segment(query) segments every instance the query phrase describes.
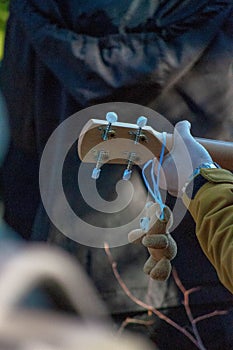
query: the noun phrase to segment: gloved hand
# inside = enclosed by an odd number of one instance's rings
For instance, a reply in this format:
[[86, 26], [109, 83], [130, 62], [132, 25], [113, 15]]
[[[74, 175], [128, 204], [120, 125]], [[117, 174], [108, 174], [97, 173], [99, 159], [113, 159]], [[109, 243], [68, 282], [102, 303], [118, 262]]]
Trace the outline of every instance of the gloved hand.
[[[171, 152], [167, 154], [164, 158], [160, 175], [160, 181], [159, 186], [164, 189], [166, 189], [171, 195], [180, 197], [182, 194], [182, 189], [185, 185], [192, 174], [195, 168], [196, 168], [203, 163], [209, 163], [213, 162], [211, 157], [207, 150], [200, 144], [194, 139], [190, 133], [191, 124], [187, 121], [181, 121], [176, 124], [174, 131], [174, 135], [173, 146]], [[158, 162], [156, 162], [155, 172], [157, 175], [158, 166]]]

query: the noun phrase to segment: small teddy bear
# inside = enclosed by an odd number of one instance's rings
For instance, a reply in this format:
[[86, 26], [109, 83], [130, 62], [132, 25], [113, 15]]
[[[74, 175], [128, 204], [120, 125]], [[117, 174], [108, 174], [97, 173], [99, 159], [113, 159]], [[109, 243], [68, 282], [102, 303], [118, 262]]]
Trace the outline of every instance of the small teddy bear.
[[155, 280], [163, 281], [167, 280], [171, 272], [171, 265], [170, 261], [177, 255], [177, 244], [169, 233], [169, 230], [173, 224], [172, 211], [166, 206], [163, 208], [163, 218], [160, 218], [161, 212], [159, 204], [152, 202], [148, 202], [144, 208], [145, 216], [140, 219], [140, 228], [130, 232], [128, 236], [129, 242], [137, 243], [140, 242], [148, 249], [150, 256], [146, 262], [143, 269], [145, 273]]

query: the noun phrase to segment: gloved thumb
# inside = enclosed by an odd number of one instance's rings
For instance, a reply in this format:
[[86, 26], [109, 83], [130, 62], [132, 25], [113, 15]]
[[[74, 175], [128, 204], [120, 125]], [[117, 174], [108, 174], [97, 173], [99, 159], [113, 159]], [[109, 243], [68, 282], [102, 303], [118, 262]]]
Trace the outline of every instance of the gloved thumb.
[[175, 125], [174, 134], [174, 140], [178, 139], [176, 138], [178, 137], [182, 137], [184, 139], [191, 137], [190, 128], [191, 130], [191, 125], [189, 121], [185, 120], [179, 122]]

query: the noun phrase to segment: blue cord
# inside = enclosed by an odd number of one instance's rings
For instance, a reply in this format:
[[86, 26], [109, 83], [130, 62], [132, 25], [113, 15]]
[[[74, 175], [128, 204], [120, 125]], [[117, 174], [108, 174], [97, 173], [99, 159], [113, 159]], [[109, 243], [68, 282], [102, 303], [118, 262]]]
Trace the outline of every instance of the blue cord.
[[[154, 172], [155, 162], [155, 158], [150, 160], [143, 166], [142, 173], [143, 179], [147, 188], [149, 192], [153, 198], [160, 206], [161, 213], [160, 216], [161, 219], [164, 219], [164, 208], [167, 206], [163, 203], [159, 187], [160, 177], [160, 173], [162, 165], [164, 155], [166, 146], [166, 133], [163, 133], [163, 139], [162, 146], [160, 154], [158, 168], [157, 177], [157, 181], [156, 181]], [[150, 174], [153, 186], [153, 191], [146, 177], [145, 172], [145, 171], [149, 165], [150, 166], [151, 164], [151, 167]]]

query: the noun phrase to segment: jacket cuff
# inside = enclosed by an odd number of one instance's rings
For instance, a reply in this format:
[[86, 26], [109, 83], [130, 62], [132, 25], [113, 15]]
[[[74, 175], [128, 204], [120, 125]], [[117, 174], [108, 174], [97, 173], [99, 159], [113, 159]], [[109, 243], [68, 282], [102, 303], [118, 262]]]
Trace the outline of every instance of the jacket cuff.
[[223, 169], [219, 168], [211, 169], [202, 168], [197, 176], [196, 175], [188, 186], [187, 186], [182, 198], [185, 205], [188, 206], [190, 202], [190, 201], [194, 199], [199, 190], [204, 190], [205, 184], [210, 183], [216, 184], [227, 183], [233, 183], [233, 175], [230, 171]]

